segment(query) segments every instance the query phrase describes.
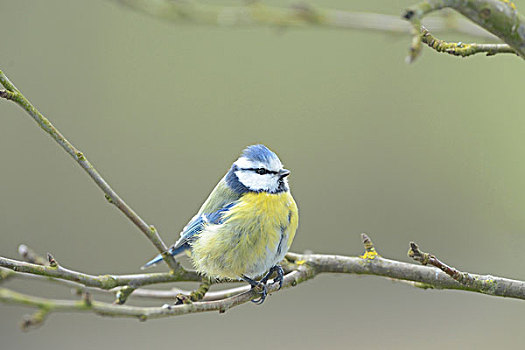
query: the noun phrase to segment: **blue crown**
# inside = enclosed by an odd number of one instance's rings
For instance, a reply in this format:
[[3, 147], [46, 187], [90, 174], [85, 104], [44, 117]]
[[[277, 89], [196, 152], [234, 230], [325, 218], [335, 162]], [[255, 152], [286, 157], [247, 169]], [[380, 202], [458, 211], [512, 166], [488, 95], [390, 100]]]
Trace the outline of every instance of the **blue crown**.
[[275, 153], [270, 150], [265, 146], [261, 144], [257, 144], [249, 146], [243, 151], [242, 156], [246, 157], [246, 158], [254, 161], [258, 161], [264, 163], [268, 163], [272, 160], [279, 159]]

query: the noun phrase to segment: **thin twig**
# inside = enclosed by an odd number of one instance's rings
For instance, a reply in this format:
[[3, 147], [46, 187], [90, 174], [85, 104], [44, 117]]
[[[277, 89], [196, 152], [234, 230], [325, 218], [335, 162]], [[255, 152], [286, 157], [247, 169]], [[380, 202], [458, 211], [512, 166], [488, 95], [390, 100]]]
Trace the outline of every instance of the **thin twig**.
[[40, 113], [10, 81], [0, 69], [0, 83], [7, 89], [0, 91], [0, 97], [14, 102], [27, 112], [38, 124], [44, 130], [83, 168], [105, 194], [108, 201], [112, 203], [124, 213], [146, 236], [163, 256], [164, 259], [171, 269], [177, 273], [181, 272], [180, 266], [167, 251], [167, 247], [161, 239], [157, 231], [152, 225], [148, 225], [132, 208], [127, 205], [102, 177], [99, 173], [88, 160], [84, 154], [69, 142], [49, 120]]
[[433, 255], [421, 251], [416, 243], [412, 242], [411, 241], [408, 256], [424, 265], [429, 264], [438, 268], [456, 281], [465, 286], [480, 292], [492, 295], [503, 296], [502, 293], [505, 294], [509, 288], [522, 293], [525, 292], [524, 287], [520, 281], [507, 280], [505, 283], [498, 283], [500, 278], [487, 275], [482, 276], [466, 272], [462, 272], [442, 262]]
[[[173, 288], [169, 290], [155, 290], [142, 288], [134, 291], [132, 295], [133, 298], [142, 298], [153, 299], [170, 300], [172, 301], [176, 299], [178, 295], [185, 295], [189, 296], [192, 291], [183, 290], [178, 288]], [[239, 287], [226, 289], [219, 291], [208, 291], [201, 300], [203, 301], [211, 301], [224, 299], [242, 293], [247, 292], [252, 288], [248, 285]]]
[[[140, 288], [134, 289], [126, 285], [109, 289], [102, 289], [95, 287], [89, 287], [77, 282], [58, 278], [54, 278], [41, 275], [37, 275], [29, 273], [19, 273], [9, 269], [4, 268], [0, 268], [0, 283], [12, 278], [23, 278], [31, 280], [36, 280], [47, 281], [51, 283], [58, 284], [71, 288], [75, 295], [80, 295], [85, 292], [108, 294], [113, 294], [119, 303], [124, 303], [121, 299], [123, 296], [134, 298], [166, 300], [172, 301], [176, 300], [177, 296], [182, 295], [190, 296], [193, 291], [174, 287], [167, 290], [152, 289]], [[251, 290], [248, 284], [243, 286], [216, 291], [207, 292], [201, 301], [219, 300]], [[124, 295], [118, 293], [125, 289]], [[155, 283], [146, 283], [145, 285], [157, 284]], [[131, 288], [132, 294], [129, 294], [130, 290], [127, 288]], [[176, 282], [174, 281], [169, 281], [165, 283]]]
[[456, 56], [466, 57], [474, 55], [478, 53], [484, 53], [488, 56], [491, 56], [502, 53], [508, 53], [517, 54], [513, 48], [506, 44], [485, 44], [454, 42], [448, 42], [435, 38], [426, 28], [422, 26], [421, 29], [422, 36], [420, 40], [431, 48], [439, 52], [447, 53]]
[[94, 287], [107, 290], [121, 286], [131, 286], [135, 288], [146, 285], [180, 281], [200, 281], [201, 277], [196, 272], [184, 270], [175, 274], [171, 272], [141, 274], [119, 275], [92, 275], [79, 272], [68, 269], [61, 266], [55, 260], [55, 266], [44, 266], [6, 258], [0, 256], [0, 266], [16, 272], [49, 277], [64, 280], [75, 282], [87, 287]]

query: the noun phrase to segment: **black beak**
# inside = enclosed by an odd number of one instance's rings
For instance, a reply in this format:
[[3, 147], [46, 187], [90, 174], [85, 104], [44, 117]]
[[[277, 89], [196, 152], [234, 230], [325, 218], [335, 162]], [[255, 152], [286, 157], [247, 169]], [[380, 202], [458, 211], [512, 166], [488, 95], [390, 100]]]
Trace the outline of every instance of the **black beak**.
[[286, 169], [280, 169], [278, 173], [281, 178], [288, 177], [286, 176], [290, 175], [290, 171]]

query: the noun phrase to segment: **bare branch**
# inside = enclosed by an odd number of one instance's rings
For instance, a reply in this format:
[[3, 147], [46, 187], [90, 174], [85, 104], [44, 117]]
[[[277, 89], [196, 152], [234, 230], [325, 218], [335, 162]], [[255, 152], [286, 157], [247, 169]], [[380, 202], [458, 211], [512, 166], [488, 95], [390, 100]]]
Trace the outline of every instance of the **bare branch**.
[[[82, 279], [76, 278], [72, 280], [83, 285], [108, 290], [117, 284], [122, 287], [110, 290], [117, 293], [117, 301], [113, 304], [99, 302], [84, 294], [84, 300], [78, 301], [47, 299], [21, 294], [4, 288], [0, 288], [0, 302], [20, 304], [40, 308], [45, 316], [48, 312], [73, 311], [89, 311], [100, 315], [122, 317], [135, 317], [141, 320], [209, 311], [223, 312], [230, 308], [247, 302], [258, 296], [256, 291], [247, 286], [210, 293], [201, 300], [196, 302], [209, 287], [209, 283], [201, 284], [201, 290], [193, 293], [178, 290], [160, 291], [134, 289], [138, 286], [152, 283], [169, 282], [166, 280], [158, 281], [154, 279], [167, 274], [149, 274], [145, 275], [115, 276], [89, 276]], [[365, 249], [364, 255], [356, 257], [316, 254], [299, 254], [289, 253], [286, 257], [289, 267], [294, 267], [284, 276], [283, 288], [295, 286], [324, 273], [336, 273], [380, 276], [404, 282], [419, 288], [462, 290], [481, 293], [494, 296], [507, 297], [525, 300], [525, 282], [498, 277], [461, 272], [441, 262], [432, 255], [421, 252], [415, 243], [410, 244], [409, 256], [425, 264], [430, 264], [439, 268], [417, 265], [383, 258], [379, 256], [370, 238], [363, 233], [362, 238]], [[61, 275], [50, 271], [60, 271], [61, 267], [52, 268], [20, 262], [14, 263], [11, 259], [0, 258], [0, 264], [26, 273], [49, 276], [59, 279], [71, 280], [71, 275], [67, 273]], [[153, 298], [174, 298], [179, 301], [174, 305], [166, 304], [160, 307], [142, 307], [121, 305], [133, 291], [137, 296]], [[269, 292], [274, 293], [278, 291], [278, 286], [270, 281], [268, 287]], [[190, 296], [181, 298], [180, 292]], [[29, 322], [29, 327], [40, 322]], [[36, 319], [30, 316], [29, 320]]]
[[[424, 285], [428, 287], [442, 289], [460, 289], [486, 293], [492, 295], [492, 291], [503, 291], [509, 282], [524, 285], [523, 282], [497, 278], [493, 278], [493, 289], [481, 291], [473, 286], [465, 286], [455, 281], [442, 272], [433, 268], [398, 262], [377, 257], [372, 260], [340, 256], [312, 255], [307, 257], [299, 255], [294, 255], [298, 262], [305, 261], [294, 271], [285, 276], [284, 287], [294, 286], [313, 277], [319, 273], [330, 272], [367, 274], [378, 275], [397, 279], [410, 278], [420, 286]], [[253, 299], [257, 295], [252, 291], [248, 290], [236, 295], [218, 300], [189, 303], [183, 303], [179, 305], [165, 305], [161, 307], [140, 307], [110, 304], [94, 301], [88, 306], [83, 302], [68, 301], [37, 298], [13, 292], [6, 289], [0, 289], [0, 302], [22, 304], [45, 309], [49, 312], [54, 311], [91, 311], [99, 315], [126, 317], [136, 317], [142, 320], [153, 318], [164, 317], [208, 311], [223, 311]], [[519, 296], [508, 293], [502, 296], [525, 298], [522, 292]], [[269, 288], [269, 292], [276, 292], [277, 286], [272, 284]]]
[[135, 288], [146, 285], [180, 281], [200, 281], [201, 277], [195, 272], [191, 271], [181, 270], [177, 273], [168, 272], [162, 273], [135, 274], [125, 275], [101, 275], [97, 276], [74, 271], [61, 266], [55, 261], [54, 266], [44, 266], [6, 258], [0, 256], [0, 266], [16, 272], [49, 277], [78, 283], [87, 287], [93, 287], [107, 290], [122, 286], [130, 286]]
[[[76, 301], [40, 298], [23, 294], [4, 288], [0, 288], [0, 302], [15, 304], [19, 304], [44, 309], [48, 312], [83, 311], [90, 311], [103, 316], [128, 317], [135, 317], [142, 321], [152, 318], [156, 318], [211, 311], [218, 311], [222, 313], [233, 307], [251, 300], [257, 296], [257, 292], [252, 290], [230, 297], [221, 300], [213, 301], [185, 303], [177, 305], [164, 305], [160, 307], [140, 307], [114, 304], [110, 304], [93, 300], [85, 301]], [[314, 276], [311, 268], [305, 265], [286, 275], [283, 282], [283, 288], [294, 286], [301, 282]], [[279, 286], [272, 284], [268, 286], [269, 292], [275, 292]]]
[[456, 281], [465, 286], [486, 294], [498, 296], [521, 295], [525, 294], [525, 285], [520, 281], [504, 279], [488, 275], [478, 275], [460, 271], [442, 262], [433, 255], [421, 251], [416, 243], [412, 242], [411, 241], [408, 256], [424, 265], [430, 264], [438, 268]]
[[[174, 287], [168, 290], [158, 290], [142, 288], [135, 289], [127, 285], [108, 289], [102, 289], [95, 287], [89, 287], [77, 282], [40, 275], [36, 275], [31, 273], [20, 273], [4, 268], [0, 268], [0, 282], [13, 278], [24, 278], [34, 280], [48, 281], [52, 283], [60, 284], [71, 288], [75, 294], [80, 295], [85, 292], [111, 294], [115, 296], [117, 303], [122, 304], [130, 297], [134, 298], [153, 299], [173, 301], [177, 299], [178, 296], [183, 295], [190, 296], [193, 291], [189, 290], [185, 290]], [[207, 292], [202, 299], [203, 301], [218, 300], [223, 299], [238, 294], [249, 291], [251, 287], [248, 285], [232, 288], [223, 290]], [[151, 284], [147, 283], [143, 286]]]
[[[180, 295], [190, 295], [192, 291], [183, 290], [178, 288], [173, 288], [170, 290], [154, 290], [141, 288], [134, 291], [131, 297], [138, 298], [157, 299], [173, 301]], [[202, 299], [202, 301], [208, 301], [219, 300], [223, 299], [239, 294], [247, 292], [251, 289], [249, 285], [239, 287], [226, 289], [224, 290], [207, 292]]]

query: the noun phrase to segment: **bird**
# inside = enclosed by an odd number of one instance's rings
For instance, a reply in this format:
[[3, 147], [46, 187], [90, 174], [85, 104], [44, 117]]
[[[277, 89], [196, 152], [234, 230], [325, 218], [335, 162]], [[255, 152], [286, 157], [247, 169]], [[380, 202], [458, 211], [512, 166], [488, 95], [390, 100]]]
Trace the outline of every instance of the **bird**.
[[[290, 171], [284, 168], [278, 156], [268, 148], [260, 143], [246, 147], [224, 176], [215, 187], [198, 212], [182, 230], [179, 238], [168, 250], [171, 255], [175, 256], [188, 251], [195, 270], [200, 274], [210, 279], [219, 280], [241, 280], [249, 283], [252, 289], [257, 288], [261, 297], [252, 301], [257, 304], [263, 304], [268, 292], [267, 283], [273, 273], [277, 273], [273, 283], [278, 283], [281, 289], [285, 273], [279, 263], [283, 260], [293, 241], [298, 225], [298, 207], [289, 189], [288, 178]], [[142, 268], [147, 268], [161, 261], [163, 256], [159, 255], [145, 264]]]

